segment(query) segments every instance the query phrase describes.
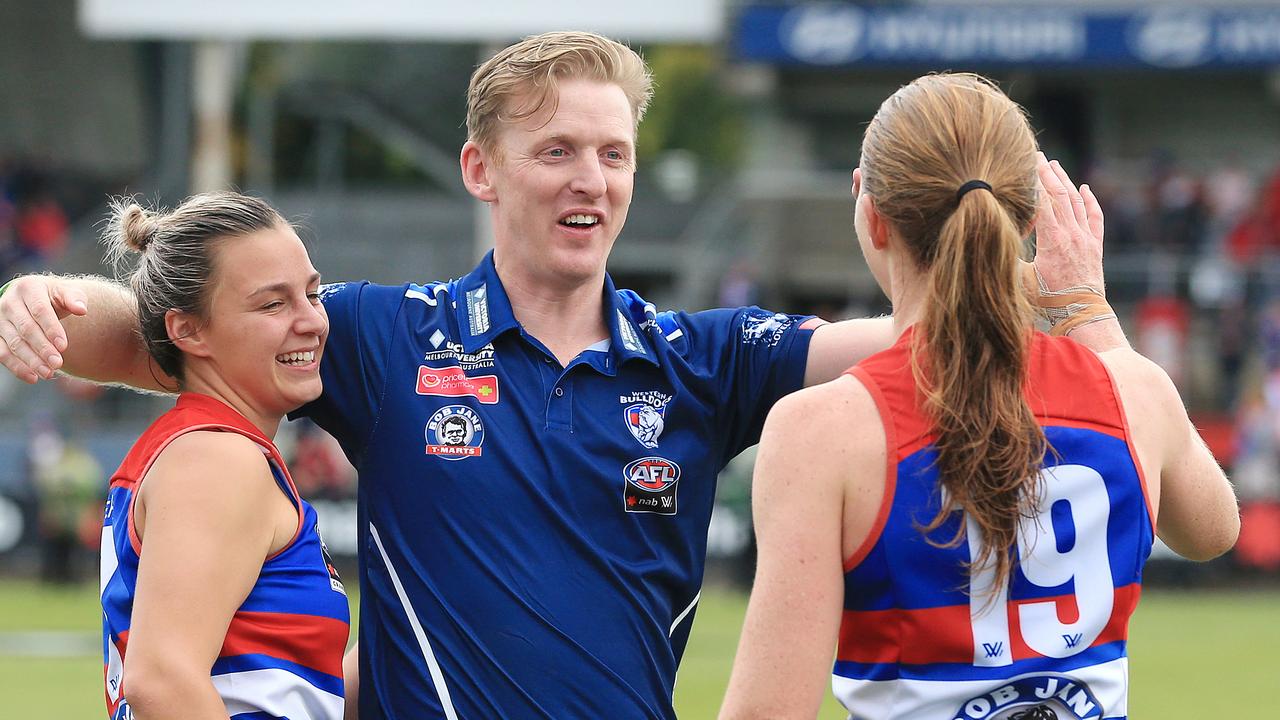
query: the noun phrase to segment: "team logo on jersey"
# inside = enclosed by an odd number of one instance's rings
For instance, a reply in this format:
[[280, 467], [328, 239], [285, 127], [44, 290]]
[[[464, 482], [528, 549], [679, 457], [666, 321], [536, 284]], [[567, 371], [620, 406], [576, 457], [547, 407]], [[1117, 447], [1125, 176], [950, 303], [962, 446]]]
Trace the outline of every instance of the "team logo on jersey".
[[325, 542], [319, 528], [319, 523], [317, 522], [314, 527], [320, 546], [323, 561], [326, 567], [329, 577], [332, 590], [341, 594], [346, 595], [344, 586]]
[[756, 309], [748, 310], [742, 325], [742, 342], [746, 345], [762, 345], [766, 347], [774, 347], [779, 343], [785, 333], [794, 323], [794, 318], [784, 314], [775, 314]]
[[676, 514], [677, 485], [680, 475], [680, 468], [676, 463], [661, 457], [649, 456], [629, 462], [623, 469], [624, 480], [624, 507], [627, 512], [644, 512], [668, 515]]
[[1030, 717], [1053, 717], [1062, 720], [1094, 720], [1102, 717], [1104, 709], [1084, 683], [1062, 675], [1036, 674], [1013, 679], [994, 690], [968, 700], [953, 714], [956, 720], [1011, 720], [1034, 708], [1045, 708], [1053, 714], [1029, 714]]
[[442, 333], [438, 330], [429, 339], [432, 344], [433, 350], [424, 354], [423, 361], [433, 363], [442, 362], [459, 367], [466, 371], [491, 368], [495, 366], [493, 344], [487, 344], [473, 353], [466, 353], [461, 344], [453, 341], [446, 342]]
[[665, 427], [665, 411], [672, 399], [671, 395], [655, 391], [638, 391], [618, 396], [620, 403], [626, 406], [623, 413], [624, 421], [631, 434], [644, 448], [653, 449], [658, 448], [658, 439]]
[[658, 447], [658, 438], [665, 428], [665, 407], [656, 407], [642, 402], [628, 406], [624, 411], [624, 416], [629, 431], [645, 448], [654, 449]]
[[418, 371], [416, 389], [417, 394], [427, 396], [465, 397], [476, 397], [482, 404], [496, 404], [499, 400], [499, 389], [498, 380], [495, 375], [468, 377], [461, 367], [452, 367], [436, 369], [420, 365]]
[[449, 460], [481, 456], [484, 433], [483, 425], [478, 414], [469, 407], [462, 405], [449, 405], [438, 410], [430, 419], [425, 427], [426, 448], [425, 453], [432, 455], [437, 455]]

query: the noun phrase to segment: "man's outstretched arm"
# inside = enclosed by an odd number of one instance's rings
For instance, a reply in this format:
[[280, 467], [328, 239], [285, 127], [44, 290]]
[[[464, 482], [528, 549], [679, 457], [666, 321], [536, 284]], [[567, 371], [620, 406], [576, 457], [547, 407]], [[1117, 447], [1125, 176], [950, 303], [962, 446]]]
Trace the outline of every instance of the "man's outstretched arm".
[[29, 383], [51, 378], [59, 370], [97, 382], [125, 384], [139, 389], [173, 392], [176, 385], [150, 358], [138, 332], [135, 300], [127, 287], [99, 277], [69, 277], [49, 275], [28, 275], [11, 281], [0, 298], [0, 363], [19, 379]]

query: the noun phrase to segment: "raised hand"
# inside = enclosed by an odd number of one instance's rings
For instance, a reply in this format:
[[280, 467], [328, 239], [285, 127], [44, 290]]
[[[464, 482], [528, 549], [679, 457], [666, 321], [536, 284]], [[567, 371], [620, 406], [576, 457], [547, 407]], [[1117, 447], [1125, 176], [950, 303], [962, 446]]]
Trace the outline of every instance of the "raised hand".
[[1103, 250], [1104, 216], [1097, 199], [1086, 184], [1077, 188], [1058, 162], [1047, 160], [1043, 153], [1038, 153], [1037, 170], [1041, 189], [1039, 206], [1035, 223], [1036, 239], [1035, 267], [1049, 291], [1062, 291], [1083, 286], [1105, 295], [1102, 260]]

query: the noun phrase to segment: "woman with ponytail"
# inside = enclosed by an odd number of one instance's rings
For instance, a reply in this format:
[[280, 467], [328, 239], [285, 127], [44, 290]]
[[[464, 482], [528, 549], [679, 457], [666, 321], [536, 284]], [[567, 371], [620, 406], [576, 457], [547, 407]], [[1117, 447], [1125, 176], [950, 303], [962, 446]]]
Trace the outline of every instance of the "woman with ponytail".
[[152, 361], [149, 383], [179, 393], [174, 407], [150, 425], [111, 478], [104, 522], [101, 570], [107, 715], [114, 720], [245, 719], [338, 720], [344, 714], [342, 658], [350, 627], [346, 594], [320, 539], [315, 510], [299, 497], [273, 439], [283, 415], [320, 395], [322, 387], [318, 369], [329, 327], [319, 296], [319, 278], [294, 230], [275, 210], [257, 198], [226, 192], [194, 196], [170, 212], [150, 211], [126, 199], [116, 203], [104, 238], [116, 263], [137, 257], [128, 281], [136, 301], [137, 329]]
[[1189, 559], [1208, 560], [1231, 548], [1240, 527], [1233, 490], [1188, 419], [1177, 392], [1164, 371], [1125, 346], [1097, 354], [1064, 335], [1107, 315], [1097, 287], [1038, 294], [1056, 337], [1038, 331], [1020, 260], [1029, 231], [1086, 234], [1101, 241], [1102, 211], [1087, 186], [1077, 189], [1059, 166], [1040, 155], [1023, 111], [992, 84], [973, 74], [940, 74], [921, 77], [886, 100], [865, 132], [860, 169], [854, 172], [855, 228], [866, 261], [893, 304], [896, 345], [861, 362], [839, 379], [792, 394], [775, 405], [764, 428], [752, 495], [760, 562], [722, 718], [814, 718], [830, 672], [836, 696], [857, 720], [1120, 718], [1127, 717], [1127, 630], [1154, 535]]

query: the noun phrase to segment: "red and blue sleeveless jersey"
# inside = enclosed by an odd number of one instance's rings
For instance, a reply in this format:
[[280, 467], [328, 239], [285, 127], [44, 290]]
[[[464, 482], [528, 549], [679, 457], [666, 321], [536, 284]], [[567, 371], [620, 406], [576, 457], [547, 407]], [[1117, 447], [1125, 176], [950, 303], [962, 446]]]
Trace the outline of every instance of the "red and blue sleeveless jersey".
[[211, 397], [191, 393], [180, 395], [175, 407], [160, 417], [144, 432], [110, 480], [101, 548], [101, 594], [104, 634], [105, 689], [108, 718], [126, 720], [132, 717], [127, 700], [128, 690], [122, 684], [142, 543], [134, 528], [133, 505], [144, 476], [160, 454], [175, 438], [198, 429], [234, 432], [250, 438], [262, 448], [276, 482], [298, 509], [298, 531], [290, 543], [264, 561], [259, 577], [230, 622], [224, 643], [210, 672], [232, 720], [338, 720], [344, 715], [342, 658], [349, 632], [349, 610], [345, 592], [319, 534], [315, 510], [300, 499], [278, 450], [269, 439], [232, 408]]
[[[1153, 517], [1121, 404], [1108, 370], [1094, 353], [1071, 340], [1035, 334], [1025, 395], [1052, 448], [1045, 455], [1035, 516], [1020, 523], [1013, 575], [1004, 587], [995, 587], [994, 570], [969, 567], [980, 555], [981, 532], [974, 521], [958, 511], [927, 538], [921, 529], [935, 518], [942, 501], [934, 436], [912, 373], [909, 329], [893, 348], [865, 360], [850, 371], [873, 395], [886, 430], [888, 459], [884, 498], [871, 534], [845, 563], [844, 607], [832, 688], [855, 720], [910, 718], [914, 720], [997, 720], [1038, 705], [1049, 705], [1061, 719], [1126, 718], [1128, 676], [1126, 644], [1129, 618], [1138, 602], [1143, 567], [1153, 542]], [[959, 528], [965, 522], [965, 539], [957, 546], [943, 547]]]

